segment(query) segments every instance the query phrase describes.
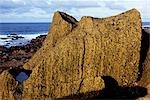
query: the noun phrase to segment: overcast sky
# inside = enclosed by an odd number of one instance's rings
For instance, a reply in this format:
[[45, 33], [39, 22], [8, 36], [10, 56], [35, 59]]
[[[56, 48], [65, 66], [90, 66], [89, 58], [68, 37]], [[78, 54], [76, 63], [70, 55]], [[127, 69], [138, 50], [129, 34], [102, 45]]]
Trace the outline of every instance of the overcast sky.
[[0, 22], [51, 22], [53, 15], [54, 12], [58, 10], [61, 11], [65, 12], [73, 16], [78, 20], [80, 20], [81, 16], [86, 16], [86, 15], [90, 16], [99, 17], [106, 17], [118, 14], [129, 9], [134, 8], [135, 8], [141, 12], [141, 16], [143, 21], [146, 22], [150, 22], [150, 0], [0, 0]]

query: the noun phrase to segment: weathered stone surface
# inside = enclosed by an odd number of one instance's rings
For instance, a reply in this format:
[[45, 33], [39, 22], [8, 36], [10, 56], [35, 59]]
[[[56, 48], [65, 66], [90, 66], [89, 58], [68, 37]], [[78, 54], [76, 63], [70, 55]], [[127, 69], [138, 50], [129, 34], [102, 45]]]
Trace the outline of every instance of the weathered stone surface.
[[15, 100], [14, 94], [17, 86], [17, 83], [11, 74], [6, 70], [4, 71], [0, 74], [0, 100]]
[[82, 17], [80, 21], [78, 22], [73, 18], [66, 14], [61, 12], [56, 12], [53, 19], [52, 25], [43, 47], [34, 55], [29, 62], [24, 65], [24, 68], [32, 70], [32, 73], [28, 80], [25, 81], [24, 86], [23, 97], [25, 100], [34, 99], [52, 99], [59, 98], [73, 94], [82, 93], [104, 89], [104, 82], [101, 78], [101, 76], [110, 76], [117, 80], [120, 86], [127, 85], [132, 85], [137, 80], [138, 76], [138, 68], [140, 55], [141, 37], [141, 20], [139, 12], [135, 9], [133, 9], [128, 11], [117, 16], [114, 16], [107, 18]]
[[[48, 53], [49, 55], [50, 50], [51, 52], [51, 47], [54, 47], [57, 41], [58, 40], [65, 36], [69, 34], [70, 30], [71, 32], [72, 30], [76, 25], [77, 27], [77, 20], [71, 16], [68, 15], [64, 13], [55, 12], [51, 26], [51, 27], [48, 33], [49, 35], [48, 34], [47, 38], [44, 43], [44, 46], [39, 50], [38, 51], [35, 55], [35, 56], [32, 57], [32, 61], [31, 59], [28, 64], [27, 62], [24, 66], [25, 68], [30, 69], [34, 68], [36, 65], [38, 60], [38, 62], [39, 62], [46, 58]], [[37, 56], [39, 55], [40, 57]]]

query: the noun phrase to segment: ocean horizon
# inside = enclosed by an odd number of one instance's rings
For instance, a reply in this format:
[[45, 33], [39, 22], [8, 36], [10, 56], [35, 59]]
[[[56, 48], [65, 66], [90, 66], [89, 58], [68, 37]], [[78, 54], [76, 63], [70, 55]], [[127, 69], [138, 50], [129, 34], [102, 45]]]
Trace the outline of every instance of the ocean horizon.
[[18, 23], [19, 22], [15, 23], [10, 23], [6, 22], [8, 23], [0, 23], [0, 45], [3, 46], [8, 47], [8, 48], [12, 46], [20, 46], [24, 45], [29, 44], [31, 40], [41, 35], [47, 35], [49, 28], [51, 23], [46, 22], [34, 23], [33, 22], [27, 23], [20, 22]]

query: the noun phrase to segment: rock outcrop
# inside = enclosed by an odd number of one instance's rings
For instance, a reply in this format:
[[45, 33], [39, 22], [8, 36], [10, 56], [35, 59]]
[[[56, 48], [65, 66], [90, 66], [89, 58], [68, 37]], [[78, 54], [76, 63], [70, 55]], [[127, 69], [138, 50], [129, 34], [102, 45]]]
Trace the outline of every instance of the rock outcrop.
[[18, 83], [16, 81], [13, 77], [9, 72], [9, 71], [6, 70], [4, 71], [0, 74], [0, 86], [1, 84], [0, 89], [0, 100], [15, 100], [15, 94], [17, 86]]
[[140, 58], [141, 36], [141, 20], [139, 12], [135, 9], [133, 9], [119, 15], [106, 18], [95, 18], [87, 16], [86, 17], [82, 17], [80, 21], [78, 22], [72, 17], [62, 12], [56, 12], [54, 15], [53, 21], [47, 37], [42, 48], [40, 48], [36, 54], [31, 58], [29, 62], [24, 65], [24, 69], [32, 70], [32, 74], [30, 75], [29, 79], [25, 81], [24, 86], [23, 95], [23, 99], [27, 100], [34, 99], [38, 100], [41, 99], [55, 99], [74, 94], [83, 93], [102, 90], [105, 86], [104, 80], [100, 76], [110, 76], [116, 80], [120, 86], [132, 86], [136, 81], [138, 77], [139, 62]]

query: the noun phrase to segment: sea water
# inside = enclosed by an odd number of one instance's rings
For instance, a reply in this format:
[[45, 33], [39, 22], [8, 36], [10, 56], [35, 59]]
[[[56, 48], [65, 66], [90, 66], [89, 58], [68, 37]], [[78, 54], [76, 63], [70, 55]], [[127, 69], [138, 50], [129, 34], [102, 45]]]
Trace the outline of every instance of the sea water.
[[150, 22], [142, 22], [142, 26], [143, 28], [146, 27], [150, 28]]
[[31, 42], [30, 41], [30, 40], [36, 38], [36, 37], [41, 35], [45, 35], [47, 34], [50, 27], [50, 23], [0, 23], [0, 45], [2, 45], [6, 47], [16, 46], [20, 46], [25, 45]]

